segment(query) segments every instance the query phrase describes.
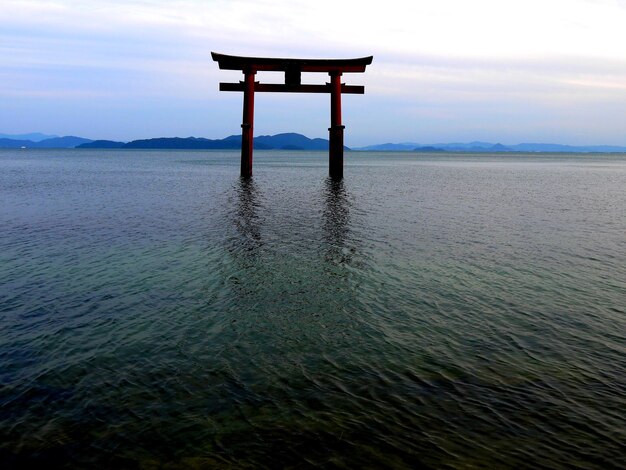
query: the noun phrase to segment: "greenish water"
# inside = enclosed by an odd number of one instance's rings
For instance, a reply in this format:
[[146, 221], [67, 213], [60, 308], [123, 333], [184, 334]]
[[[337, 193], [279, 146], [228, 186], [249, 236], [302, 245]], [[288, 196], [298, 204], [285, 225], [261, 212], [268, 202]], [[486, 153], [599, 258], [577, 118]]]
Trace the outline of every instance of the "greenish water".
[[625, 468], [626, 462], [626, 157], [622, 155], [420, 155], [348, 152], [343, 183], [328, 181], [325, 153], [256, 152], [254, 180], [246, 182], [239, 178], [237, 152], [1, 150], [0, 161], [0, 467], [135, 468]]

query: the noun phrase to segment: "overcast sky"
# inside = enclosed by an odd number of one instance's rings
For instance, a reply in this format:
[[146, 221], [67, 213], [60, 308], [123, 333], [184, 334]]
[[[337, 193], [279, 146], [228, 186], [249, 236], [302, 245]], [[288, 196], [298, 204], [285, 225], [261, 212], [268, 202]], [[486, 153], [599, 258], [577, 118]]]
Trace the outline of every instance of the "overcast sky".
[[[432, 0], [428, 1], [246, 0], [117, 1], [113, 0], [0, 0], [0, 133], [39, 132], [119, 140], [166, 136], [219, 138], [240, 132], [242, 93], [218, 92], [219, 81], [239, 81], [241, 73], [220, 71], [210, 57], [210, 51], [239, 55], [316, 58], [346, 58], [373, 55], [375, 59], [365, 74], [344, 74], [344, 83], [365, 85], [366, 95], [344, 95], [343, 113], [347, 146], [408, 141], [422, 143], [481, 140], [511, 144], [522, 142], [626, 145], [626, 0]], [[329, 120], [329, 95], [256, 94], [255, 135], [294, 131], [313, 137], [326, 137]], [[303, 82], [323, 83], [328, 76], [304, 73]], [[283, 80], [280, 74], [257, 74], [257, 80], [272, 82]]]

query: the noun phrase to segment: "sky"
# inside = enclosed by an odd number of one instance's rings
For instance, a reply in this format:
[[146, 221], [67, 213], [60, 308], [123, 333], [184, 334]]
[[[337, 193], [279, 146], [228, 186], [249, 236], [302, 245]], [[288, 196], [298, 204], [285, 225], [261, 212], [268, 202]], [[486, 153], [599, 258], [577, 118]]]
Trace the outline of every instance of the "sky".
[[[220, 138], [241, 132], [242, 93], [218, 91], [218, 83], [241, 80], [241, 72], [219, 70], [209, 52], [214, 51], [232, 55], [312, 58], [350, 58], [374, 55], [373, 62], [364, 74], [343, 74], [344, 83], [365, 86], [365, 95], [343, 95], [345, 145], [358, 146], [389, 142], [427, 143], [485, 141], [512, 144], [523, 142], [552, 142], [576, 145], [593, 144], [626, 145], [626, 0], [415, 0], [411, 1], [267, 0], [126, 0], [0, 0], [0, 133], [13, 134], [36, 132], [101, 139], [126, 140], [164, 136]], [[294, 132], [327, 139], [329, 120], [329, 94], [255, 94], [255, 135]], [[303, 83], [325, 83], [328, 75], [303, 73]], [[284, 79], [280, 73], [259, 73], [256, 80], [278, 83]]]

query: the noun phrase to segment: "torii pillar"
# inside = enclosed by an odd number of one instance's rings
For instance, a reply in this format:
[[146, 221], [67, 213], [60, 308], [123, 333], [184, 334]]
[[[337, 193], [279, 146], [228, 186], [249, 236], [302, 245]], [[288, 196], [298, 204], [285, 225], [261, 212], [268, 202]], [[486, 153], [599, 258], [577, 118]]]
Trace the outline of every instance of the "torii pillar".
[[331, 126], [329, 129], [329, 174], [332, 178], [341, 179], [343, 176], [343, 152], [344, 132], [345, 126], [342, 125], [341, 100], [341, 72], [330, 72], [331, 82], [330, 81], [331, 92]]
[[248, 177], [252, 175], [253, 136], [254, 136], [253, 128], [254, 114], [254, 83], [255, 71], [248, 70], [243, 72], [245, 77], [244, 82], [243, 112], [242, 125], [241, 164], [241, 176]]
[[[212, 52], [212, 59], [218, 62], [220, 69], [233, 70], [241, 70], [245, 80], [238, 83], [220, 83], [220, 91], [243, 91], [242, 143], [241, 148], [241, 177], [252, 177], [254, 113], [254, 92], [263, 92], [331, 93], [331, 124], [329, 130], [329, 176], [334, 179], [341, 179], [343, 175], [343, 136], [345, 127], [342, 123], [341, 108], [341, 93], [364, 94], [364, 86], [349, 86], [341, 83], [342, 73], [363, 73], [365, 69], [373, 60], [372, 56], [356, 59], [292, 59], [247, 57], [231, 56]], [[285, 84], [263, 84], [254, 81], [257, 71], [281, 71], [285, 73]], [[324, 85], [313, 85], [301, 84], [301, 72], [324, 72], [329, 74], [331, 82]]]

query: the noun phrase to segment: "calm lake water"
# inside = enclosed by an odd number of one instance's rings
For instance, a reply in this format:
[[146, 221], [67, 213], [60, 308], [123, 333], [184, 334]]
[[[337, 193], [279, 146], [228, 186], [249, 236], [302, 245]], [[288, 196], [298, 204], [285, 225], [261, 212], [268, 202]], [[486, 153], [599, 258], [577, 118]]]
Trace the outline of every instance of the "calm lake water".
[[4, 469], [34, 463], [40, 468], [309, 468], [626, 468], [626, 155], [504, 155], [347, 153], [344, 182], [328, 181], [326, 153], [256, 151], [254, 180], [240, 181], [237, 152], [193, 151], [1, 150], [0, 155], [0, 466]]

